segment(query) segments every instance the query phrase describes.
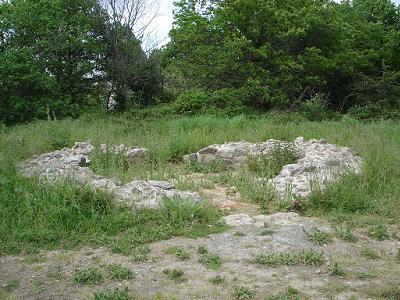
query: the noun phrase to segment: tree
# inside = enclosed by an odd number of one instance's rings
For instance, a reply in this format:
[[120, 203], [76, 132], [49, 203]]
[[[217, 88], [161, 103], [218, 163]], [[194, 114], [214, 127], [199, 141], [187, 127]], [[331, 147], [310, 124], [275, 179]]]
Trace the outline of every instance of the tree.
[[104, 13], [96, 0], [14, 0], [0, 4], [0, 26], [1, 48], [0, 59], [1, 63], [0, 74], [0, 81], [1, 121], [7, 124], [46, 117], [50, 110], [52, 115], [59, 117], [76, 115], [91, 102], [88, 96], [94, 86], [100, 66], [99, 62], [104, 55], [104, 47], [103, 38], [100, 34], [104, 21]]
[[149, 104], [157, 89], [159, 83], [153, 73], [157, 71], [152, 58], [142, 48], [142, 43], [145, 38], [147, 29], [156, 16], [156, 1], [136, 0], [103, 0], [102, 4], [106, 9], [109, 15], [105, 34], [106, 38], [107, 52], [105, 59], [105, 79], [108, 83], [109, 91], [106, 107], [111, 107], [110, 100], [116, 101], [116, 108], [120, 110], [125, 110], [131, 104]]
[[260, 109], [301, 107], [303, 102], [313, 99], [318, 95], [324, 95], [324, 107], [342, 111], [350, 108], [354, 103], [349, 96], [355, 87], [357, 82], [366, 76], [380, 78], [386, 66], [390, 66], [391, 71], [399, 71], [399, 38], [400, 30], [399, 11], [390, 0], [364, 0], [344, 1], [340, 3], [330, 0], [217, 0], [213, 1], [195, 0], [182, 0], [177, 3], [174, 26], [170, 34], [171, 40], [166, 49], [167, 67], [174, 75], [169, 78], [184, 84], [185, 88], [202, 89], [208, 92], [224, 89], [236, 90], [240, 93], [250, 94], [255, 90], [254, 97], [244, 97], [247, 105]]

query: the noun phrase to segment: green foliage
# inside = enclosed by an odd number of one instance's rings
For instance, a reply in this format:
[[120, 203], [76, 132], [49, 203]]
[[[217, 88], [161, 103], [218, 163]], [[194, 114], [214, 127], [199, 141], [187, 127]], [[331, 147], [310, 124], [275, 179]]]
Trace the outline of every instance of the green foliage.
[[200, 89], [195, 90], [188, 90], [187, 92], [181, 93], [173, 104], [174, 111], [179, 114], [187, 114], [191, 115], [198, 114], [216, 114], [237, 115], [246, 112], [246, 109], [244, 105], [245, 95], [242, 90], [226, 89], [221, 89], [210, 93]]
[[305, 250], [300, 252], [290, 253], [269, 253], [261, 254], [257, 255], [253, 261], [254, 263], [267, 266], [273, 267], [277, 267], [283, 265], [289, 266], [298, 265], [319, 265], [323, 264], [325, 259], [323, 252], [317, 252], [313, 250]]
[[132, 300], [133, 298], [130, 294], [128, 288], [110, 288], [103, 291], [95, 292], [92, 297], [91, 299], [94, 300]]
[[370, 248], [363, 248], [362, 250], [361, 248], [360, 254], [361, 256], [371, 259], [378, 259], [380, 257], [379, 255], [374, 249]]
[[220, 256], [214, 253], [210, 252], [205, 248], [199, 248], [199, 253], [201, 252], [199, 260], [199, 262], [206, 266], [209, 269], [217, 269], [221, 266], [222, 262], [222, 260]]
[[163, 272], [164, 274], [168, 275], [168, 276], [173, 282], [177, 283], [181, 283], [187, 281], [187, 280], [184, 275], [184, 271], [181, 269], [164, 269]]
[[343, 269], [339, 263], [338, 262], [334, 262], [332, 266], [330, 267], [329, 274], [331, 276], [336, 276], [341, 277], [345, 275], [345, 273]]
[[220, 285], [224, 283], [225, 283], [225, 281], [224, 277], [221, 276], [221, 275], [217, 275], [209, 279], [209, 282], [215, 285]]
[[120, 265], [109, 265], [107, 268], [108, 273], [110, 278], [112, 279], [123, 280], [131, 279], [134, 277], [134, 273], [129, 269]]
[[272, 178], [278, 175], [281, 171], [283, 167], [288, 164], [292, 164], [297, 161], [297, 157], [293, 145], [289, 144], [281, 144], [283, 145], [278, 145], [265, 157], [248, 157], [248, 166], [249, 170], [253, 172], [262, 178]]
[[184, 248], [176, 246], [168, 248], [167, 248], [165, 252], [168, 254], [175, 255], [179, 260], [184, 261], [189, 260], [190, 256], [190, 255]]
[[304, 229], [303, 230], [306, 235], [308, 240], [312, 243], [316, 245], [323, 245], [330, 241], [328, 234], [325, 232], [324, 232], [317, 228], [313, 228], [312, 230], [308, 231]]
[[[166, 47], [165, 54], [168, 75], [167, 80], [168, 89], [179, 96], [177, 106], [183, 112], [212, 112], [219, 102], [224, 107], [226, 94], [234, 111], [244, 106], [258, 109], [285, 108], [300, 109], [308, 119], [318, 121], [335, 116], [329, 113], [330, 108], [341, 112], [355, 106], [368, 107], [371, 101], [383, 108], [394, 101], [398, 104], [398, 92], [399, 84], [395, 74], [400, 70], [398, 32], [400, 21], [399, 11], [390, 0], [370, 1], [345, 1], [338, 3], [331, 1], [271, 1], [249, 0], [205, 2], [201, 0], [183, 0], [176, 2], [175, 25], [170, 33], [171, 41]], [[208, 92], [197, 92], [194, 98], [184, 96], [186, 90], [192, 89]], [[365, 83], [364, 77], [371, 78], [371, 85]], [[378, 117], [373, 111], [369, 111], [369, 116]], [[395, 117], [397, 114], [386, 114], [385, 117]], [[237, 103], [235, 94], [239, 95]]]
[[233, 292], [232, 295], [233, 298], [237, 300], [248, 299], [250, 299], [254, 297], [255, 296], [255, 292], [249, 288], [241, 286], [242, 287], [236, 287]]
[[282, 293], [281, 294], [269, 297], [268, 297], [264, 300], [299, 300], [301, 299], [298, 294], [299, 294], [299, 291], [294, 288], [290, 287], [289, 287], [286, 292]]
[[75, 282], [82, 285], [93, 284], [98, 284], [102, 282], [103, 281], [103, 277], [101, 273], [95, 268], [89, 267], [91, 268], [77, 269], [76, 269], [74, 278]]
[[373, 238], [377, 240], [381, 241], [389, 239], [389, 233], [386, 225], [384, 224], [377, 224], [369, 227], [368, 231], [368, 235]]
[[357, 242], [358, 240], [357, 236], [354, 235], [350, 226], [346, 224], [337, 226], [336, 225], [335, 229], [338, 236], [342, 239], [348, 242]]
[[[67, 1], [61, 0], [49, 0], [38, 2], [33, 0], [25, 1], [18, 0], [0, 3], [1, 21], [0, 24], [0, 104], [0, 121], [9, 124], [28, 121], [38, 118], [49, 118], [71, 116], [76, 116], [81, 109], [92, 104], [89, 96], [92, 92], [92, 82], [88, 79], [95, 72], [99, 70], [97, 60], [103, 52], [104, 46], [101, 41], [98, 31], [104, 19], [104, 15], [97, 1], [93, 0], [86, 1], [80, 0]], [[33, 14], [35, 18], [28, 17]]]
[[[0, 252], [17, 253], [23, 250], [28, 251], [45, 248], [52, 248], [62, 246], [75, 246], [88, 242], [107, 245], [116, 253], [130, 253], [139, 246], [147, 242], [171, 237], [175, 235], [201, 236], [210, 232], [222, 230], [223, 225], [217, 224], [220, 217], [219, 213], [213, 206], [206, 204], [198, 204], [177, 199], [166, 200], [162, 208], [155, 210], [145, 209], [134, 212], [128, 209], [121, 209], [113, 208], [110, 203], [110, 196], [99, 192], [94, 192], [89, 188], [78, 187], [68, 183], [58, 183], [51, 186], [26, 179], [21, 178], [10, 172], [8, 177], [0, 181], [1, 206], [0, 239]], [[118, 239], [113, 237], [119, 235]]]

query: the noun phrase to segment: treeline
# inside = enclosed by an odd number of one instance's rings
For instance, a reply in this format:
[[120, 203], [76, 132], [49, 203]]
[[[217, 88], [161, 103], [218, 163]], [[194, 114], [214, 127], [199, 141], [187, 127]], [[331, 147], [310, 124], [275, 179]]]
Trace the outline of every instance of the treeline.
[[348, 113], [360, 119], [400, 117], [400, 8], [388, 0], [359, 0], [336, 2], [329, 0], [183, 0], [176, 2], [174, 27], [170, 33], [171, 40], [163, 49], [146, 52], [142, 49], [141, 37], [136, 36], [131, 25], [122, 18], [117, 18], [97, 0], [12, 0], [0, 3], [0, 122], [12, 124], [40, 118], [74, 116], [91, 107], [113, 108], [121, 111], [163, 103], [170, 103], [169, 108], [175, 113], [189, 114], [204, 113], [222, 113], [231, 114], [277, 110], [302, 111], [312, 119], [321, 119], [339, 113]]

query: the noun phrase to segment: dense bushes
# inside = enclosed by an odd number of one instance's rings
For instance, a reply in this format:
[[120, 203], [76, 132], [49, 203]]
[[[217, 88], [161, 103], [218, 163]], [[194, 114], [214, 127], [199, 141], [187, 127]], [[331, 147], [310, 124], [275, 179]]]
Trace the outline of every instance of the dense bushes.
[[125, 20], [123, 11], [116, 15], [102, 6], [99, 0], [13, 0], [0, 3], [0, 122], [9, 125], [36, 119], [74, 117], [93, 106], [122, 111], [130, 111], [156, 104], [172, 103], [170, 108], [174, 114], [222, 114], [233, 115], [251, 112], [280, 111], [299, 111], [309, 120], [317, 121], [336, 117], [335, 113], [347, 113], [358, 119], [399, 118], [400, 102], [400, 10], [389, 0], [358, 0], [337, 2], [332, 0], [313, 1], [309, 0], [221, 0], [215, 1], [181, 0], [176, 3], [174, 26], [170, 33], [171, 41], [163, 48], [149, 52], [143, 51], [141, 38], [134, 34], [134, 25]]
[[[227, 96], [226, 89], [235, 91], [232, 97], [233, 112], [237, 109], [235, 96], [244, 91], [241, 104], [258, 110], [279, 109], [301, 110], [308, 114], [306, 118], [319, 120], [329, 116], [328, 109], [343, 112], [350, 110], [356, 116], [362, 118], [383, 114], [383, 117], [395, 117], [397, 114], [387, 114], [388, 109], [398, 110], [400, 80], [398, 80], [400, 49], [398, 42], [400, 27], [400, 10], [389, 0], [357, 0], [338, 3], [329, 0], [319, 1], [300, 0], [296, 1], [226, 0], [216, 1], [210, 4], [200, 0], [182, 0], [177, 3], [175, 26], [170, 34], [171, 40], [166, 49], [166, 56], [169, 60], [169, 71], [174, 73], [168, 78], [170, 91], [180, 91], [170, 85], [179, 82], [180, 89], [183, 82], [186, 89], [202, 89], [212, 96], [222, 90], [222, 94]], [[205, 100], [204, 107], [217, 107], [212, 101], [213, 96], [192, 99], [184, 92], [178, 98], [179, 107], [189, 100], [194, 109], [202, 105], [198, 102]], [[318, 103], [320, 95], [324, 95], [324, 104]], [[356, 113], [356, 106], [361, 108], [364, 113]]]
[[206, 92], [202, 90], [190, 90], [179, 95], [173, 104], [173, 108], [176, 113], [183, 114], [197, 114], [201, 113], [205, 114], [210, 113], [239, 114], [245, 112], [245, 96], [240, 90], [226, 89], [223, 89], [212, 92]]

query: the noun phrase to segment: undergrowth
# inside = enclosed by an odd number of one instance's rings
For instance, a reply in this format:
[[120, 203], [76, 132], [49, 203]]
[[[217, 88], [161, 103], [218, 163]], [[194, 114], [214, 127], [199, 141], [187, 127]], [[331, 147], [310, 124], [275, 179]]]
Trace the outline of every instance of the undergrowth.
[[[182, 155], [195, 152], [211, 144], [243, 140], [253, 142], [265, 141], [269, 139], [290, 140], [302, 135], [306, 139], [325, 138], [328, 142], [349, 147], [363, 158], [363, 169], [360, 175], [348, 174], [339, 181], [329, 185], [324, 191], [314, 191], [309, 202], [302, 206], [303, 212], [309, 215], [324, 215], [335, 219], [338, 223], [351, 220], [356, 227], [360, 220], [373, 218], [377, 224], [389, 222], [398, 224], [400, 208], [400, 153], [400, 124], [392, 122], [381, 122], [364, 124], [350, 118], [345, 118], [341, 121], [310, 122], [267, 116], [238, 116], [233, 118], [210, 116], [140, 119], [133, 120], [117, 114], [107, 115], [87, 115], [75, 120], [41, 121], [5, 128], [0, 133], [0, 253], [14, 253], [59, 247], [73, 247], [84, 244], [106, 245], [115, 252], [130, 253], [145, 243], [178, 235], [196, 236], [222, 229], [217, 223], [219, 216], [215, 209], [207, 206], [186, 208], [170, 203], [158, 210], [142, 210], [135, 212], [125, 209], [117, 209], [112, 206], [107, 195], [72, 186], [68, 183], [61, 183], [50, 186], [19, 177], [14, 168], [15, 162], [39, 154], [72, 145], [77, 141], [90, 140], [95, 146], [104, 143], [110, 145], [123, 144], [130, 146], [140, 146], [150, 149], [150, 160], [127, 168], [117, 162], [102, 162], [96, 166], [100, 173], [120, 177], [123, 181], [135, 179], [174, 180], [178, 186], [197, 187], [180, 178], [197, 170], [192, 166], [186, 167], [180, 162]], [[203, 172], [220, 171], [219, 176], [213, 176], [213, 183], [237, 187], [243, 199], [261, 204], [266, 211], [274, 209], [290, 209], [290, 206], [280, 205], [276, 208], [275, 197], [268, 187], [259, 185], [250, 171], [237, 174], [213, 166], [208, 170], [199, 170]]]

